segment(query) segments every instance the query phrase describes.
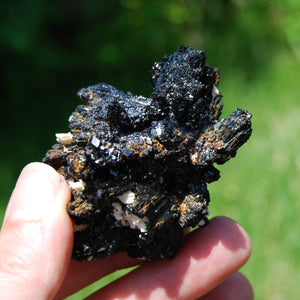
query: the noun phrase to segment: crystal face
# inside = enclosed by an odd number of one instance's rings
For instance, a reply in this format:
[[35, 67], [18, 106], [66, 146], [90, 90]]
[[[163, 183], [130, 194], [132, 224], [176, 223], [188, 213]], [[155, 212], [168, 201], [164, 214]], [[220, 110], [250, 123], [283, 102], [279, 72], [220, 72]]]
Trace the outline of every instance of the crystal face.
[[104, 83], [82, 89], [77, 93], [84, 103], [78, 106], [69, 118], [70, 133], [57, 134], [57, 143], [46, 154], [43, 161], [52, 166], [67, 179], [72, 190], [72, 200], [67, 206], [67, 210], [74, 222], [74, 237], [73, 258], [77, 260], [92, 260], [124, 251], [133, 258], [143, 258], [149, 261], [160, 258], [173, 258], [183, 243], [184, 228], [207, 224], [208, 206], [210, 199], [206, 184], [220, 179], [219, 172], [213, 164], [222, 164], [236, 155], [237, 149], [248, 140], [251, 134], [251, 114], [245, 110], [238, 109], [227, 118], [219, 120], [223, 104], [219, 101], [223, 98], [218, 89], [219, 71], [205, 64], [206, 57], [203, 51], [193, 49], [185, 45], [172, 54], [155, 63], [151, 71], [151, 80], [154, 88], [151, 98], [126, 93]]

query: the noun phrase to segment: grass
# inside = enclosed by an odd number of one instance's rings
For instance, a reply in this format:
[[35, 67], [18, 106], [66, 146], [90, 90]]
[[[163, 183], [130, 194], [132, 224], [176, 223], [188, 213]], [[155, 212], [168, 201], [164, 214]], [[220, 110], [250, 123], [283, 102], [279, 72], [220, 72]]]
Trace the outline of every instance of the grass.
[[104, 277], [93, 283], [87, 287], [68, 297], [64, 299], [67, 300], [80, 300], [84, 299], [93, 293], [107, 285], [113, 281], [116, 280], [121, 277], [124, 276], [135, 269], [137, 267], [129, 267], [131, 268], [121, 269], [123, 270], [118, 270]]
[[[231, 98], [242, 99], [245, 105], [253, 114], [253, 135], [245, 147], [239, 152], [237, 157], [221, 168], [221, 180], [211, 185], [211, 193], [214, 200], [210, 208], [212, 215], [225, 214], [239, 221], [249, 233], [252, 240], [253, 248], [252, 256], [249, 263], [242, 269], [252, 282], [257, 299], [296, 299], [299, 295], [299, 280], [300, 254], [299, 233], [300, 223], [299, 216], [300, 206], [299, 202], [300, 194], [299, 184], [300, 172], [300, 107], [297, 102], [298, 92], [297, 76], [299, 68], [299, 64], [293, 57], [283, 53], [271, 68], [267, 70], [250, 86], [239, 84]], [[225, 83], [223, 93], [226, 97], [233, 93], [233, 89]]]
[[[300, 189], [299, 185], [300, 173], [300, 107], [298, 103], [299, 87], [299, 61], [288, 52], [281, 52], [272, 64], [249, 82], [237, 74], [232, 73], [222, 77], [220, 89], [223, 95], [224, 111], [224, 116], [229, 115], [236, 107], [247, 108], [253, 115], [253, 135], [245, 146], [238, 152], [237, 156], [225, 165], [218, 167], [221, 171], [221, 180], [209, 185], [212, 201], [210, 205], [211, 216], [220, 215], [225, 215], [235, 219], [243, 225], [248, 232], [252, 240], [253, 250], [250, 260], [242, 270], [249, 278], [253, 286], [256, 300], [275, 299], [295, 299], [299, 296], [300, 268], [300, 250], [299, 235], [300, 221], [299, 217], [300, 207]], [[9, 167], [3, 163], [0, 168], [0, 174], [3, 179], [1, 186], [1, 214], [3, 214], [6, 201], [16, 179], [10, 171]], [[78, 294], [67, 298], [69, 300], [81, 299], [127, 272], [127, 270], [110, 275], [100, 282], [94, 284]]]

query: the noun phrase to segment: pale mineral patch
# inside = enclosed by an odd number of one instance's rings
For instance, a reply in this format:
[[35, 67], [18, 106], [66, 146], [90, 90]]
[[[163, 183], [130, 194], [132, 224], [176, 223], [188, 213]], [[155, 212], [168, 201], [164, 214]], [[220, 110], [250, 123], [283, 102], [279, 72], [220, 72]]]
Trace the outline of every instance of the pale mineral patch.
[[69, 133], [56, 133], [56, 138], [57, 142], [63, 145], [68, 145], [73, 143], [73, 137], [72, 133], [68, 132]]

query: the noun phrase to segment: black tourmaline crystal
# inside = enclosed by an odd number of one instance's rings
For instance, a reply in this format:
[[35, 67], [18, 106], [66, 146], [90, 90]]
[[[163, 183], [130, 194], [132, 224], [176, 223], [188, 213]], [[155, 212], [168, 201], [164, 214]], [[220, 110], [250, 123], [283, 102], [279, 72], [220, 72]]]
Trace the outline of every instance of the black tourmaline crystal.
[[73, 258], [77, 260], [92, 260], [125, 251], [133, 258], [144, 258], [149, 261], [160, 258], [173, 258], [183, 243], [183, 233], [185, 228], [192, 226], [203, 225], [207, 223], [209, 196], [206, 184], [219, 179], [219, 172], [212, 164], [222, 164], [236, 155], [236, 151], [251, 135], [251, 114], [239, 108], [227, 118], [219, 120], [222, 108], [221, 95], [217, 87], [219, 79], [218, 69], [205, 65], [206, 58], [204, 52], [183, 46], [173, 54], [154, 64], [151, 71], [151, 79], [154, 89], [151, 98], [125, 93], [107, 84], [103, 83], [82, 89], [77, 93], [84, 103], [78, 106], [69, 119], [70, 132], [65, 134], [57, 134], [57, 143], [47, 153], [43, 161], [52, 166], [67, 179], [72, 190], [72, 199], [66, 208], [74, 223], [74, 239]]

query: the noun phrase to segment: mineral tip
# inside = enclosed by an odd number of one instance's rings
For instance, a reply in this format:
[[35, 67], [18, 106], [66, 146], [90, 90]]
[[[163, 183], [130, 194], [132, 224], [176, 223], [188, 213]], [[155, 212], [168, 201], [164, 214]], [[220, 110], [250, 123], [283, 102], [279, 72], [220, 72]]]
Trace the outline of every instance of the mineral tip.
[[208, 206], [210, 199], [206, 184], [219, 179], [219, 172], [213, 164], [222, 164], [236, 155], [237, 149], [248, 140], [251, 134], [251, 114], [244, 110], [238, 109], [226, 118], [219, 120], [222, 108], [221, 95], [217, 87], [219, 79], [218, 70], [205, 64], [206, 57], [203, 52], [184, 45], [170, 56], [163, 57], [161, 61], [154, 63], [151, 72], [151, 79], [154, 89], [151, 98], [137, 96], [121, 91], [110, 85], [102, 83], [82, 89], [77, 94], [85, 104], [78, 106], [69, 119], [70, 132], [57, 134], [57, 143], [46, 154], [42, 161], [52, 166], [67, 179], [72, 190], [72, 198], [66, 209], [74, 222], [74, 237], [73, 258], [77, 260], [93, 260], [124, 251], [131, 257], [142, 258], [151, 261], [160, 258], [173, 258], [183, 243], [183, 233], [186, 228], [207, 224]]

